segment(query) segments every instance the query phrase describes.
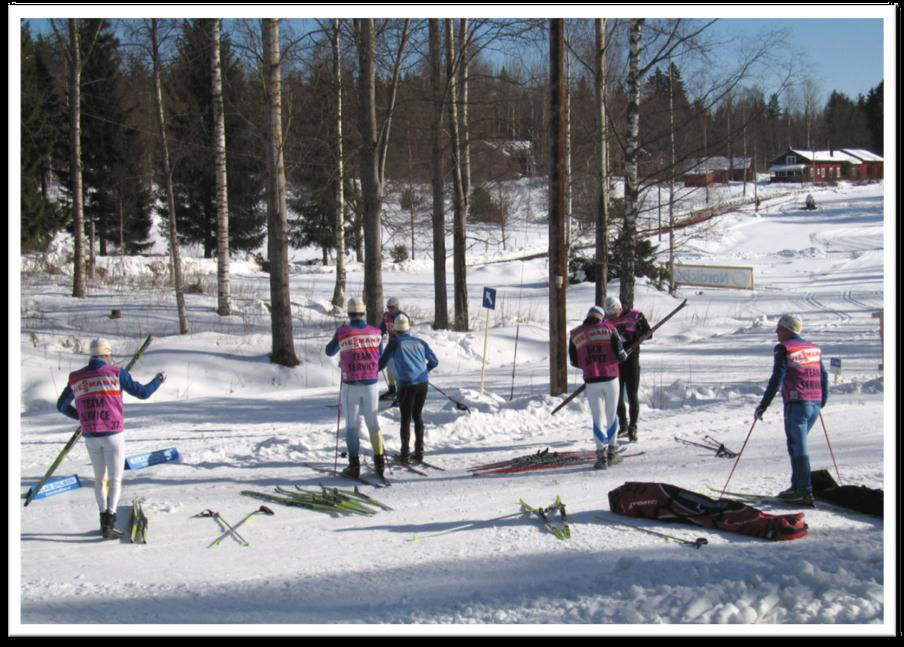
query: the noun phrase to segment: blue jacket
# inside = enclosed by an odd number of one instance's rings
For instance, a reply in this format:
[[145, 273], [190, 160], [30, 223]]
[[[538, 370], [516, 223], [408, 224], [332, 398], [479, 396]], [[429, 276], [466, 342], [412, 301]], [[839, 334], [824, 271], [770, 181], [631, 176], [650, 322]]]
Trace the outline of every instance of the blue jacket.
[[419, 338], [412, 337], [409, 333], [397, 332], [396, 337], [390, 341], [381, 356], [378, 369], [383, 370], [391, 359], [392, 360], [400, 386], [424, 383], [428, 381], [428, 373], [438, 366], [438, 360], [428, 344]]
[[[783, 382], [788, 367], [787, 360], [787, 349], [781, 342], [774, 347], [774, 362], [772, 374], [761, 402], [761, 406], [765, 409], [770, 404]], [[827, 401], [828, 389], [828, 374], [822, 363], [820, 363], [820, 374], [822, 393], [822, 399], [819, 407], [824, 407]], [[804, 341], [800, 336], [796, 334], [792, 337], [800, 341]]]
[[[147, 399], [158, 389], [162, 382], [156, 376], [148, 385], [143, 385], [132, 378], [125, 368], [120, 368], [119, 377], [121, 388], [131, 395], [142, 400]], [[75, 398], [71, 388], [67, 385], [58, 399], [57, 406], [58, 411], [75, 420], [79, 420], [77, 410], [71, 405]], [[92, 357], [86, 369], [96, 369], [108, 363], [97, 357]]]

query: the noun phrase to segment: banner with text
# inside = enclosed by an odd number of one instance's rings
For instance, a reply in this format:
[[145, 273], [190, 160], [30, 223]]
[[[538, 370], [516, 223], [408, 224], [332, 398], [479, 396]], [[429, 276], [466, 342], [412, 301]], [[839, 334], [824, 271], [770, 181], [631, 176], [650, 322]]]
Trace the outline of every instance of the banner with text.
[[689, 265], [676, 264], [674, 279], [676, 284], [707, 287], [734, 289], [742, 289], [755, 290], [753, 267], [744, 267]]

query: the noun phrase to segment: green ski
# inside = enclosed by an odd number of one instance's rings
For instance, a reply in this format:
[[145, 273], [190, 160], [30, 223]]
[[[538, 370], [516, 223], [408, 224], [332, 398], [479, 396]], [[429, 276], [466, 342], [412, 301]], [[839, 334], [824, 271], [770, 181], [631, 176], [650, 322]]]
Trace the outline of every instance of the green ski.
[[[537, 515], [543, 522], [546, 528], [552, 532], [554, 536], [561, 540], [570, 539], [571, 535], [564, 504], [559, 496], [557, 496], [555, 502], [546, 508], [534, 508], [521, 499], [520, 502], [523, 512]], [[552, 524], [548, 514], [558, 511], [562, 525], [558, 527]]]

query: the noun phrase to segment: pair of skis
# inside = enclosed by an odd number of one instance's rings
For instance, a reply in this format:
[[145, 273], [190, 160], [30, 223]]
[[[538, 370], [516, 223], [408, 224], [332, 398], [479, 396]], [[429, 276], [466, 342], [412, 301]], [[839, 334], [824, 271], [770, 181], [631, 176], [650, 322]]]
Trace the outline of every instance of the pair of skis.
[[[473, 476], [498, 475], [567, 467], [594, 463], [597, 459], [597, 450], [574, 451], [568, 452], [551, 452], [547, 448], [534, 454], [495, 463], [477, 466], [470, 468]], [[638, 452], [626, 453], [622, 450], [617, 452], [620, 457], [625, 458], [641, 455], [645, 452]]]
[[[688, 303], [686, 299], [678, 306], [655, 325], [642, 337], [638, 339], [624, 350], [629, 355], [642, 343], [651, 337], [656, 330], [658, 329], [682, 309]], [[581, 393], [586, 389], [586, 383], [581, 385], [552, 411], [550, 415], [554, 415], [560, 410], [568, 404]]]
[[794, 499], [786, 499], [773, 495], [739, 492], [724, 492], [713, 486], [706, 484], [705, 486], [709, 491], [719, 492], [722, 498], [728, 498], [740, 501], [747, 504], [760, 504], [764, 503], [792, 507], [805, 507], [812, 508], [816, 505], [810, 505]]
[[[25, 499], [24, 506], [27, 507], [50, 478], [75, 445], [81, 436], [82, 432], [81, 427], [78, 427], [72, 436], [58, 455], [40, 481], [30, 489]], [[152, 336], [148, 335], [144, 342], [141, 346], [131, 358], [125, 368], [128, 373], [134, 365], [143, 354], [152, 341]]]
[[276, 494], [265, 493], [250, 491], [241, 491], [242, 495], [257, 499], [293, 507], [300, 507], [322, 512], [371, 516], [379, 511], [373, 507], [384, 510], [392, 510], [392, 508], [377, 500], [360, 492], [356, 486], [353, 491], [327, 487], [320, 484], [321, 492], [305, 490], [295, 484], [295, 491], [287, 490], [281, 487], [276, 488]]
[[428, 472], [418, 469], [418, 467], [423, 467], [434, 470], [441, 471], [445, 471], [445, 469], [422, 460], [414, 460], [402, 461], [400, 455], [396, 454], [386, 455], [389, 460], [389, 466], [402, 468], [422, 476], [429, 476]]
[[129, 520], [129, 533], [131, 543], [136, 543], [147, 544], [147, 533], [148, 521], [142, 506], [144, 499], [137, 497], [132, 500], [132, 508]]
[[703, 442], [698, 442], [675, 436], [675, 440], [683, 444], [700, 447], [710, 450], [715, 451], [717, 457], [733, 458], [737, 458], [738, 454], [730, 450], [717, 440], [708, 435], [703, 437]]
[[[566, 540], [571, 538], [571, 532], [568, 522], [565, 506], [560, 497], [558, 495], [552, 505], [542, 508], [535, 508], [526, 503], [522, 497], [519, 501], [523, 512], [532, 515], [536, 515], [544, 524], [545, 528], [549, 530], [555, 537], [561, 540]], [[554, 525], [550, 518], [550, 514], [558, 513], [562, 524], [559, 526]]]
[[259, 514], [264, 514], [270, 516], [275, 514], [271, 509], [263, 505], [256, 510], [245, 516], [239, 523], [234, 526], [230, 525], [218, 512], [207, 509], [196, 515], [194, 517], [207, 518], [213, 518], [218, 524], [223, 534], [211, 543], [209, 547], [219, 546], [223, 539], [230, 535], [245, 547], [250, 547], [250, 543], [246, 540], [237, 532], [237, 528], [248, 522], [255, 516]]

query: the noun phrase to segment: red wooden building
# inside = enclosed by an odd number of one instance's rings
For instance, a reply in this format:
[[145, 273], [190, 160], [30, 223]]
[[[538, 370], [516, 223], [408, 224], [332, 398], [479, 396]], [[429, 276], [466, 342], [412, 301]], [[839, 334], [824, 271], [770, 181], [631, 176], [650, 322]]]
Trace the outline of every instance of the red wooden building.
[[881, 179], [883, 175], [883, 161], [881, 157], [863, 149], [836, 149], [819, 151], [798, 149], [790, 149], [770, 164], [769, 169], [772, 174], [769, 182], [831, 182], [839, 180], [858, 180]]

